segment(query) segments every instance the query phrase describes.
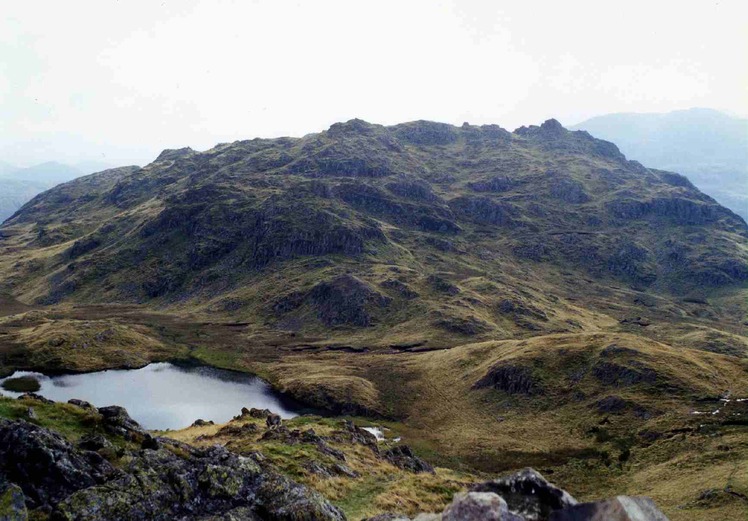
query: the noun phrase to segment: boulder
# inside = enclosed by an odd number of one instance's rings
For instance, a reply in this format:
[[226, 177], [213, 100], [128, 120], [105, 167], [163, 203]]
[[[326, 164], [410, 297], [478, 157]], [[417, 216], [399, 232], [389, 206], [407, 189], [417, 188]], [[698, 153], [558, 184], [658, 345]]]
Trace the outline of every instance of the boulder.
[[520, 517], [510, 513], [507, 504], [501, 497], [494, 493], [486, 492], [469, 492], [465, 493], [460, 493], [454, 496], [453, 501], [444, 511], [442, 515], [442, 521], [523, 521]]
[[576, 505], [577, 501], [565, 491], [549, 483], [543, 476], [533, 469], [527, 468], [514, 474], [474, 485], [469, 490], [475, 492], [493, 492], [505, 500], [511, 512], [521, 516], [527, 521], [542, 521], [547, 520], [552, 512]]
[[618, 496], [615, 498], [597, 502], [579, 504], [565, 509], [553, 512], [550, 517], [550, 521], [668, 521], [667, 517], [659, 510], [651, 499], [647, 497]]
[[110, 433], [131, 438], [133, 434], [141, 436], [145, 436], [146, 432], [136, 421], [131, 418], [125, 408], [118, 406], [99, 407], [98, 412], [102, 415], [104, 427]]

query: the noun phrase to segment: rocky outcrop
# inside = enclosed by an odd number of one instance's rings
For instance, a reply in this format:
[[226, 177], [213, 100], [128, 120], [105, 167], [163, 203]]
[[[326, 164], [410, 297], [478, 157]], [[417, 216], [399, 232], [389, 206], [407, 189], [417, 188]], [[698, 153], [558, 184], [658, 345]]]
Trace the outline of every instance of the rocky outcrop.
[[[107, 443], [93, 438], [82, 440], [78, 448], [60, 436], [44, 428], [21, 421], [0, 420], [0, 505], [11, 513], [3, 519], [22, 519], [24, 507], [48, 513], [52, 521], [99, 521], [194, 520], [211, 518], [232, 519], [264, 519], [280, 521], [345, 520], [344, 514], [318, 494], [268, 469], [263, 469], [252, 459], [239, 456], [219, 446], [197, 449], [176, 441], [159, 438], [158, 443], [141, 450], [129, 450], [117, 468], [91, 449], [105, 449]], [[143, 430], [122, 410], [103, 408], [110, 422], [126, 433], [140, 434]]]
[[493, 388], [511, 394], [531, 395], [542, 394], [543, 390], [542, 384], [533, 374], [531, 368], [515, 365], [503, 363], [499, 363], [491, 368], [483, 377], [474, 384], [473, 389]]
[[449, 205], [455, 213], [479, 224], [490, 225], [507, 226], [513, 224], [513, 217], [516, 213], [514, 207], [509, 203], [497, 202], [487, 197], [461, 196], [449, 201]]
[[402, 469], [415, 473], [433, 473], [434, 469], [431, 465], [414, 454], [411, 448], [406, 445], [398, 445], [381, 453], [382, 457], [394, 465]]
[[22, 420], [14, 421], [0, 419], [0, 476], [22, 488], [28, 508], [40, 508], [48, 510], [73, 493], [81, 489], [101, 484], [119, 475], [119, 471], [95, 452], [78, 450], [60, 435]]

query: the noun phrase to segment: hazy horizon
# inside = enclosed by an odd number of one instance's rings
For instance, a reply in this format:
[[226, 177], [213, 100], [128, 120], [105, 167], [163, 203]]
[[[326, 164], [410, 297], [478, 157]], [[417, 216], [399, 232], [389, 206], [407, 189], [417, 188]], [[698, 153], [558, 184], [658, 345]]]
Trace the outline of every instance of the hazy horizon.
[[[595, 2], [537, 5], [460, 2], [365, 3], [325, 2], [309, 5], [286, 2], [166, 2], [101, 2], [43, 3], [45, 17], [39, 17], [39, 3], [10, 5], [0, 23], [0, 51], [4, 57], [0, 79], [0, 160], [23, 167], [47, 161], [70, 163], [96, 161], [116, 165], [148, 163], [163, 149], [188, 146], [202, 151], [220, 142], [259, 137], [300, 136], [326, 129], [332, 123], [358, 117], [381, 125], [423, 119], [452, 123], [497, 124], [509, 130], [555, 118], [567, 126], [607, 113], [661, 113], [697, 107], [711, 108], [744, 118], [748, 112], [748, 68], [734, 65], [748, 62], [748, 33], [739, 1], [694, 5], [671, 2], [631, 2], [618, 12]], [[729, 56], [731, 60], [714, 60], [714, 55]]]

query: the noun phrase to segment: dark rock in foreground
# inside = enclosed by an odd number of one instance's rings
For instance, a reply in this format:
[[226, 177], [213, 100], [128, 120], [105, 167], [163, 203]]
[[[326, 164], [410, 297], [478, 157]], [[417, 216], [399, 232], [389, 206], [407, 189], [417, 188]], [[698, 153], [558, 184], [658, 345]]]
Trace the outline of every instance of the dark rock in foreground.
[[170, 439], [150, 437], [121, 407], [100, 408], [106, 429], [133, 441], [140, 441], [144, 449], [127, 452], [118, 469], [98, 453], [112, 448], [107, 439], [97, 435], [87, 437], [76, 447], [55, 432], [23, 421], [0, 420], [0, 497], [2, 501], [0, 519], [26, 519], [26, 507], [47, 513], [52, 521], [161, 520], [233, 519], [240, 520], [336, 521], [345, 519], [344, 514], [317, 493], [270, 470], [261, 468], [253, 459], [242, 457], [218, 446], [200, 450]]
[[527, 468], [512, 475], [494, 480], [478, 484], [470, 488], [472, 492], [492, 492], [504, 498], [512, 512], [522, 515], [525, 520], [532, 521], [547, 519], [551, 512], [577, 505], [577, 500], [565, 491], [551, 484], [541, 475], [533, 469]]

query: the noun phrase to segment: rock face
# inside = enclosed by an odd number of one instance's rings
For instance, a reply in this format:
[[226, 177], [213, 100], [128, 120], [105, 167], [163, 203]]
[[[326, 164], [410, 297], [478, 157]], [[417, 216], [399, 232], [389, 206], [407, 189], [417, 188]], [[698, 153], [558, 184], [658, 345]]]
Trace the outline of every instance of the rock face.
[[[44, 428], [21, 421], [0, 420], [0, 505], [8, 512], [0, 512], [2, 519], [25, 519], [25, 507], [49, 513], [52, 521], [172, 520], [223, 519], [297, 521], [344, 520], [344, 514], [318, 494], [268, 469], [261, 469], [254, 460], [236, 455], [219, 446], [197, 449], [172, 440], [149, 438], [155, 442], [150, 448], [129, 452], [118, 469], [92, 450], [110, 449], [111, 445], [95, 436], [84, 439], [77, 448], [60, 436]], [[122, 408], [103, 408], [109, 416], [105, 418], [132, 437], [141, 436], [143, 431]]]

